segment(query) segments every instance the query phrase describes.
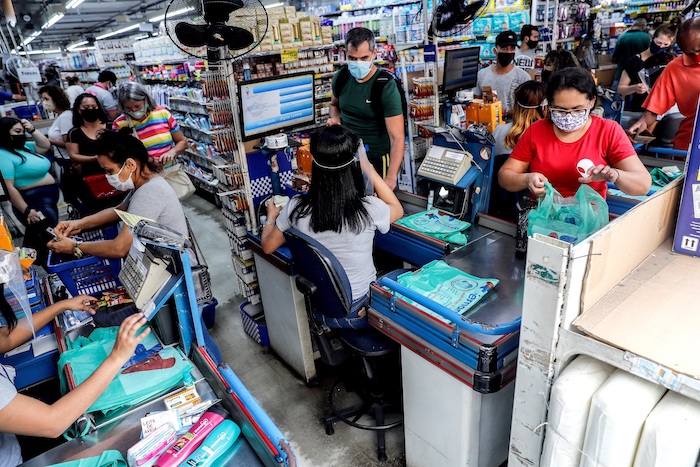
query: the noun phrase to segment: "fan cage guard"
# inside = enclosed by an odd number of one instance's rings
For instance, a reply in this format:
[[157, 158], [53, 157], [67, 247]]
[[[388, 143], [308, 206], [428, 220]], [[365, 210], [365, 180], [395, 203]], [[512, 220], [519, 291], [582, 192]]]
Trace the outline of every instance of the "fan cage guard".
[[482, 16], [487, 9], [490, 1], [486, 1], [471, 20], [464, 24], [458, 24], [450, 30], [444, 31], [438, 31], [435, 26], [436, 10], [433, 14], [428, 30], [428, 34], [429, 38], [435, 37], [446, 38], [458, 37], [463, 36], [463, 32], [467, 30], [474, 20]]
[[[225, 50], [221, 57], [222, 60], [231, 60], [242, 56], [252, 51], [264, 38], [268, 29], [268, 17], [266, 9], [259, 0], [242, 0], [243, 7], [231, 13], [225, 25], [245, 29], [253, 35], [253, 42], [248, 46], [238, 49], [231, 49], [227, 47], [219, 48]], [[189, 47], [182, 44], [178, 39], [175, 33], [175, 28], [177, 24], [185, 22], [197, 25], [206, 25], [207, 23], [202, 13], [203, 7], [207, 0], [200, 1], [186, 0], [174, 0], [167, 6], [164, 22], [165, 28], [169, 37], [177, 47], [185, 53], [196, 58], [207, 59], [209, 47], [205, 45], [200, 47]], [[180, 14], [184, 9], [193, 9], [188, 14]], [[175, 17], [169, 18], [175, 12], [179, 13]]]

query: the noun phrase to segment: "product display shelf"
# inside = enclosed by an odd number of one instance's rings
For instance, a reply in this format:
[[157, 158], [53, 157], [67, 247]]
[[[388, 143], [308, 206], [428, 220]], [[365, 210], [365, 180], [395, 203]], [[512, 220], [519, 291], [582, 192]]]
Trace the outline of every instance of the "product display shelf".
[[324, 17], [333, 17], [352, 12], [363, 11], [381, 8], [385, 8], [396, 7], [421, 3], [422, 0], [411, 0], [407, 1], [394, 2], [381, 5], [369, 6], [357, 8], [342, 9], [332, 12], [325, 13], [318, 15]]
[[[672, 267], [679, 255], [670, 251], [682, 183], [677, 180], [633, 208], [576, 246], [537, 234], [530, 240], [528, 246], [520, 346], [511, 434], [509, 466], [538, 466], [545, 435], [549, 396], [553, 383], [569, 362], [579, 354], [587, 355], [700, 402], [700, 380], [654, 361], [668, 354], [648, 343], [645, 357], [602, 341], [580, 331], [586, 321], [581, 319], [588, 313], [594, 313], [587, 323], [589, 327], [602, 314], [607, 316], [623, 305], [626, 310], [639, 294], [645, 292], [645, 287], [663, 268]], [[662, 293], [653, 303], [638, 304], [640, 320], [645, 320], [644, 313], [663, 312], [666, 300]], [[688, 354], [694, 342], [674, 342], [673, 349], [680, 355]], [[629, 322], [629, 329], [611, 339], [620, 340], [634, 332], [635, 322]], [[687, 294], [692, 287], [679, 278], [682, 292]], [[659, 330], [660, 347], [667, 348], [663, 343], [663, 330]]]

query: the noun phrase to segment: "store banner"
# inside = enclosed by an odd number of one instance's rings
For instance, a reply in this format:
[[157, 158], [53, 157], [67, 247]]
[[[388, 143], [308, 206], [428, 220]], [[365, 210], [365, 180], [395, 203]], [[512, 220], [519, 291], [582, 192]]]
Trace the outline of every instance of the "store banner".
[[700, 120], [696, 111], [694, 130], [686, 161], [685, 179], [679, 211], [673, 248], [674, 252], [696, 256], [700, 256]]

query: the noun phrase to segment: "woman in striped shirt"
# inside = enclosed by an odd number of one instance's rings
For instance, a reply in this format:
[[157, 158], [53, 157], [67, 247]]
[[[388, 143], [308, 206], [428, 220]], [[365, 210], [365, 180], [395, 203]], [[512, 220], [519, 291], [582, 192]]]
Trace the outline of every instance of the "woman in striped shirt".
[[176, 121], [168, 110], [155, 104], [153, 99], [142, 85], [135, 83], [125, 83], [120, 86], [118, 92], [118, 104], [122, 114], [113, 123], [113, 129], [118, 130], [126, 127], [133, 128], [135, 135], [145, 146], [151, 158], [163, 166], [170, 166], [177, 155], [184, 153], [188, 143]]

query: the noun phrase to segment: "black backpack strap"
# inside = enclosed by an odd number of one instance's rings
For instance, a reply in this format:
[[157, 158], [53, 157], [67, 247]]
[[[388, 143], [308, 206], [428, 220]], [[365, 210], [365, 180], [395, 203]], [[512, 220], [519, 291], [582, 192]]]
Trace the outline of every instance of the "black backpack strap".
[[378, 71], [378, 75], [373, 84], [370, 97], [372, 110], [376, 118], [379, 128], [385, 128], [385, 123], [382, 98], [382, 94], [385, 87], [389, 82], [394, 80], [393, 76], [381, 69]]
[[339, 97], [351, 76], [347, 65], [344, 65], [338, 70], [336, 79], [332, 90], [333, 94], [336, 98], [340, 98]]

